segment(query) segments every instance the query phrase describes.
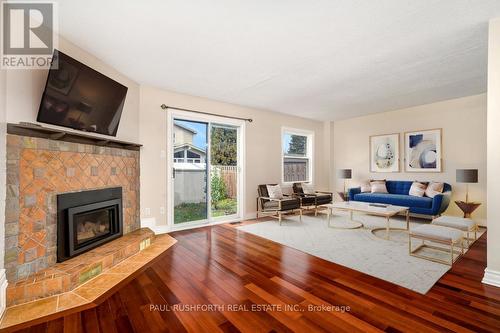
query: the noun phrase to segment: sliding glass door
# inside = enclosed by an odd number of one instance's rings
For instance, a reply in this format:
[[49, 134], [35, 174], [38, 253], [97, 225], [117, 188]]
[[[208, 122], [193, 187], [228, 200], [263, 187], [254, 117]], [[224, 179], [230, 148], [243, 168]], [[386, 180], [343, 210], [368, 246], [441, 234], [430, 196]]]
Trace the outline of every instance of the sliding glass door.
[[238, 154], [238, 127], [216, 124], [212, 124], [210, 128], [210, 155], [211, 173], [210, 171], [211, 215], [214, 218], [237, 215], [238, 211], [238, 181], [239, 177]]
[[174, 119], [172, 131], [173, 138], [173, 166], [172, 171], [174, 224], [191, 223], [202, 223], [208, 221], [208, 165], [207, 161], [208, 143], [208, 123], [179, 119]]
[[242, 125], [233, 123], [226, 123], [220, 119], [211, 119], [190, 114], [172, 113], [170, 117], [169, 131], [171, 135], [169, 139], [171, 176], [169, 178], [170, 208], [172, 225], [173, 229], [239, 219], [241, 215], [242, 192], [241, 188], [242, 168], [241, 135]]

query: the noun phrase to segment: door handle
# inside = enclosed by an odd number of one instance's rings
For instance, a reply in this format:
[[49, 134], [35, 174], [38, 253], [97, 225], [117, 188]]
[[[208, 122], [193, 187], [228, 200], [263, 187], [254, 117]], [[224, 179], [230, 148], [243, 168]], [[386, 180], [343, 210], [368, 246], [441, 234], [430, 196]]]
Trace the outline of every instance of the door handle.
[[175, 178], [176, 172], [175, 168], [172, 168], [172, 178], [176, 179]]

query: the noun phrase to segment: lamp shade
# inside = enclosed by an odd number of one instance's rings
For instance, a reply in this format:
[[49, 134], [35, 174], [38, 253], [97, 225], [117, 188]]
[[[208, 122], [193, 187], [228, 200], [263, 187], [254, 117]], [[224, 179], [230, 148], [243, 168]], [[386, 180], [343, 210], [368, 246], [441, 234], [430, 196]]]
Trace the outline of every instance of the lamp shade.
[[352, 170], [350, 169], [339, 169], [337, 172], [339, 180], [340, 179], [351, 179], [352, 177]]
[[459, 183], [477, 183], [478, 181], [478, 170], [476, 169], [457, 169], [456, 172], [456, 181]]

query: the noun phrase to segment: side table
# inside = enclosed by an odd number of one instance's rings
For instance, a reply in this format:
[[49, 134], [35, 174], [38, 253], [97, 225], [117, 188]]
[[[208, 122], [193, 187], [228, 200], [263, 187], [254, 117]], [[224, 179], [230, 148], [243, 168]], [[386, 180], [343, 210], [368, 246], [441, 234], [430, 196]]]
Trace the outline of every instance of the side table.
[[459, 201], [455, 201], [456, 205], [462, 210], [464, 214], [464, 218], [470, 218], [471, 214], [481, 205], [481, 203], [475, 202], [469, 202]]

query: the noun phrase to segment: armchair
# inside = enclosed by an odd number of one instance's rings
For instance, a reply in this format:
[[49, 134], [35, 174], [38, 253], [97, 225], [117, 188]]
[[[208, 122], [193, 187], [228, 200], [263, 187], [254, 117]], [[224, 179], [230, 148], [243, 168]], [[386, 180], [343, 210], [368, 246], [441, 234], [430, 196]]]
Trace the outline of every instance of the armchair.
[[[300, 199], [293, 196], [284, 195], [283, 199], [276, 199], [270, 198], [267, 188], [267, 184], [258, 185], [257, 210], [257, 218], [259, 218], [259, 214], [265, 216], [277, 218], [281, 226], [282, 219], [282, 215], [292, 213], [296, 210], [299, 210], [300, 221], [302, 221], [302, 210], [300, 202]], [[274, 183], [269, 185], [275, 185]]]
[[302, 209], [307, 210], [314, 210], [316, 216], [317, 216], [318, 210], [322, 208], [322, 205], [328, 204], [332, 202], [333, 196], [332, 192], [321, 191], [317, 191], [313, 194], [308, 194], [304, 193], [304, 191], [302, 187], [302, 183], [293, 183], [293, 189], [294, 195], [300, 199], [300, 204]]

